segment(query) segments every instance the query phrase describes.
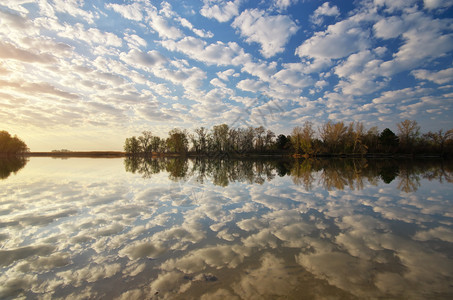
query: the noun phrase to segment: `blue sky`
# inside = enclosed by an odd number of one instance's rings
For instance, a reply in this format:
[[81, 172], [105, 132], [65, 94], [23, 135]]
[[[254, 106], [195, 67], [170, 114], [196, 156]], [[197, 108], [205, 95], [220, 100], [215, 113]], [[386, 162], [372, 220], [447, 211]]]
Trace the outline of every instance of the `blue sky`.
[[72, 0], [36, 1], [0, 1], [0, 128], [23, 138], [33, 152], [64, 148], [75, 150], [121, 150], [125, 138], [149, 130], [163, 138], [174, 127], [193, 129], [200, 126], [210, 127], [223, 122], [232, 126], [264, 126], [278, 133], [289, 134], [292, 128], [308, 120], [318, 126], [328, 121], [363, 122], [366, 128], [378, 126], [379, 130], [389, 127], [396, 132], [396, 123], [406, 119], [417, 120], [423, 131], [453, 128], [452, 114], [453, 98], [453, 0], [429, 0], [320, 1], [312, 0], [234, 1], [205, 0], [201, 1], [94, 1]]

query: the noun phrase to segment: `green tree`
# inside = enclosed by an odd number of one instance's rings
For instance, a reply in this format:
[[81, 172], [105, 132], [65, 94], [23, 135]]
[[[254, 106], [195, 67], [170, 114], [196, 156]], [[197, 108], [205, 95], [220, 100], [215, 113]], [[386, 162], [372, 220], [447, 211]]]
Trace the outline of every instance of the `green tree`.
[[177, 129], [173, 129], [169, 132], [169, 136], [167, 139], [167, 146], [169, 151], [172, 152], [183, 154], [187, 153], [189, 144], [188, 135], [187, 131], [176, 128]]
[[21, 139], [16, 136], [12, 136], [6, 131], [0, 131], [0, 154], [8, 156], [17, 155], [22, 155], [30, 151], [29, 150], [29, 149], [25, 143]]
[[161, 138], [157, 136], [154, 136], [151, 138], [150, 147], [151, 152], [163, 152], [164, 150], [165, 149], [161, 148], [162, 142], [163, 142]]
[[124, 146], [124, 150], [126, 153], [126, 154], [135, 156], [142, 152], [139, 139], [138, 139], [134, 136], [130, 138], [126, 138]]
[[289, 148], [290, 144], [290, 139], [286, 136], [282, 134], [281, 134], [277, 136], [276, 144], [277, 150], [287, 150]]
[[143, 131], [141, 136], [138, 137], [142, 151], [147, 155], [150, 155], [152, 151], [151, 146], [152, 139], [153, 137], [151, 131]]
[[379, 143], [383, 148], [385, 152], [390, 152], [392, 149], [395, 150], [399, 143], [399, 139], [389, 128], [385, 128], [381, 133], [379, 136]]

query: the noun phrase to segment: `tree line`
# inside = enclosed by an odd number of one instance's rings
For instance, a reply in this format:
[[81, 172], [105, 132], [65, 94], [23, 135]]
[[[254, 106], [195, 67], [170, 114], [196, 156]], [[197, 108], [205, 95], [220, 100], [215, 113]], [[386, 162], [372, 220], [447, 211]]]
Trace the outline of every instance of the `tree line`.
[[6, 131], [0, 131], [0, 155], [3, 156], [11, 156], [22, 155], [30, 151], [29, 150], [29, 149], [25, 143], [25, 142], [16, 136], [12, 136]]
[[125, 140], [124, 149], [127, 155], [139, 155], [174, 154], [185, 155], [189, 154], [210, 156], [229, 155], [277, 154], [309, 157], [323, 155], [405, 154], [439, 155], [444, 156], [453, 154], [453, 129], [446, 131], [442, 130], [421, 134], [420, 127], [415, 120], [405, 120], [397, 124], [397, 134], [386, 127], [381, 133], [376, 126], [366, 129], [362, 122], [352, 122], [348, 124], [330, 121], [316, 128], [311, 121], [307, 121], [301, 126], [296, 126], [289, 135], [279, 134], [278, 136], [271, 130], [267, 129], [262, 126], [233, 128], [226, 124], [216, 125], [209, 129], [202, 127], [197, 128], [192, 132], [177, 128], [171, 130], [165, 139], [154, 135], [149, 131], [145, 131], [138, 137], [133, 136]]

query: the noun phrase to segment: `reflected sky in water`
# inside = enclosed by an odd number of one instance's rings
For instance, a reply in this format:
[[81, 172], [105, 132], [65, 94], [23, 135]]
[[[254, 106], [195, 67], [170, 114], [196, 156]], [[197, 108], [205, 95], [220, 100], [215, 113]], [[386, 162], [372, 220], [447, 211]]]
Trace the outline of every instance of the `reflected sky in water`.
[[453, 297], [453, 201], [452, 168], [445, 164], [381, 163], [359, 160], [352, 163], [319, 161], [281, 162], [238, 161], [231, 163], [218, 163], [168, 160], [133, 162], [116, 159], [73, 158], [69, 159], [31, 158], [25, 167], [0, 182], [0, 298], [27, 298], [190, 299], [324, 299], [330, 297], [341, 299], [371, 298], [446, 299]]

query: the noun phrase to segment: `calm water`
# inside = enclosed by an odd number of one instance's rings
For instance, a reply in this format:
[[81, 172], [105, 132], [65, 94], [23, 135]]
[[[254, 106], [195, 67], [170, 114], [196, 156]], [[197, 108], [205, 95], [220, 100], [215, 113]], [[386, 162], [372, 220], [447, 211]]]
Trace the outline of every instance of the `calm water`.
[[411, 299], [453, 299], [453, 166], [447, 163], [402, 161], [329, 160], [325, 161], [229, 161], [139, 160], [74, 158], [68, 159], [32, 158], [27, 162], [0, 162], [0, 298], [147, 299], [348, 299], [400, 298]]

